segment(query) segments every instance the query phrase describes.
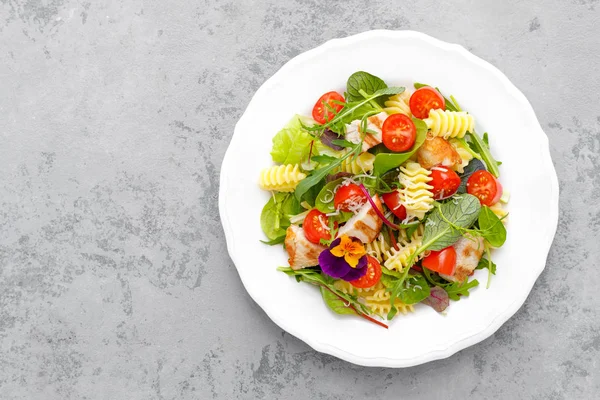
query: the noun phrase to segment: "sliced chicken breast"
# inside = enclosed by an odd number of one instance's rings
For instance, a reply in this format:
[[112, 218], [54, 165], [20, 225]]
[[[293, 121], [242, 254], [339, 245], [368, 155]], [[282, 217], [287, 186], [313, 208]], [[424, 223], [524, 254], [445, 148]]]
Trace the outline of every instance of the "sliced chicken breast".
[[[376, 239], [380, 232], [383, 224], [383, 222], [371, 205], [370, 202], [366, 202], [356, 214], [348, 220], [344, 226], [340, 227], [338, 234], [338, 238], [342, 235], [346, 235], [357, 238], [364, 243], [369, 243]], [[376, 194], [373, 199], [379, 210], [383, 212], [383, 208], [379, 198]]]
[[[388, 116], [388, 114], [384, 112], [367, 118], [367, 128], [371, 131], [376, 132], [376, 134], [367, 133], [364, 137], [362, 148], [363, 153], [364, 152], [382, 142], [382, 129], [383, 123]], [[345, 139], [353, 143], [359, 144], [364, 134], [360, 131], [360, 120], [355, 120], [346, 126], [346, 134]]]
[[462, 160], [455, 148], [446, 140], [440, 137], [427, 138], [417, 152], [418, 162], [424, 168], [429, 169], [435, 166], [439, 166], [439, 165], [451, 168], [457, 165], [461, 164]]
[[310, 242], [305, 236], [303, 228], [296, 225], [292, 225], [286, 230], [285, 246], [289, 256], [288, 262], [291, 268], [295, 270], [318, 265], [318, 256], [325, 248], [324, 246]]
[[484, 253], [484, 240], [482, 237], [470, 238], [461, 237], [453, 246], [456, 252], [457, 259], [456, 262], [456, 266], [453, 276], [440, 274], [445, 280], [456, 282], [464, 282], [468, 277], [476, 268]]

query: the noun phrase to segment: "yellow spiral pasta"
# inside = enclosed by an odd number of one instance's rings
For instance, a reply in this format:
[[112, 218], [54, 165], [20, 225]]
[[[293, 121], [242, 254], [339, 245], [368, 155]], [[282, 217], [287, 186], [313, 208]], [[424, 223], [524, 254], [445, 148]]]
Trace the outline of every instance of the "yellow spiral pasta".
[[375, 258], [381, 263], [387, 259], [389, 254], [388, 253], [390, 246], [386, 241], [383, 235], [380, 233], [378, 237], [372, 242], [365, 245], [365, 249], [369, 255]]
[[403, 92], [392, 96], [385, 102], [385, 106], [384, 111], [390, 115], [400, 113], [406, 115], [410, 117], [412, 116], [410, 109], [409, 102], [411, 95], [407, 90]]
[[433, 208], [433, 194], [430, 190], [434, 188], [426, 183], [432, 180], [430, 176], [431, 172], [423, 168], [417, 163], [408, 161], [402, 168], [400, 166], [399, 181], [403, 188], [398, 190], [400, 195], [400, 201], [406, 209], [407, 213], [407, 221], [415, 219], [423, 219], [424, 215]]
[[287, 165], [274, 166], [262, 170], [260, 174], [259, 185], [264, 190], [284, 192], [292, 192], [300, 181], [306, 177], [306, 174], [300, 171], [298, 165], [287, 164]]
[[432, 135], [441, 137], [445, 139], [454, 138], [461, 138], [465, 136], [466, 132], [473, 132], [475, 122], [473, 116], [465, 112], [460, 112], [446, 111], [439, 109], [429, 111], [429, 117], [424, 120], [430, 130]]
[[398, 245], [399, 249], [391, 248], [388, 253], [388, 257], [384, 264], [384, 266], [390, 270], [394, 270], [400, 272], [407, 267], [408, 261], [411, 256], [415, 253], [419, 246], [419, 243], [409, 243], [405, 245]]
[[464, 168], [468, 165], [469, 161], [473, 159], [472, 153], [466, 149], [461, 141], [454, 139], [450, 139], [449, 142], [452, 145], [459, 155], [461, 159], [461, 163], [454, 166], [453, 169], [460, 173], [464, 173]]
[[340, 279], [341, 280], [336, 280], [333, 284], [334, 288], [340, 291], [345, 294], [360, 296], [362, 297], [364, 294], [369, 293], [374, 289], [372, 288], [357, 288], [353, 286], [348, 282]]
[[341, 165], [337, 172], [347, 172], [353, 174], [363, 174], [372, 171], [374, 165], [375, 155], [365, 152], [361, 154], [353, 161], [353, 157], [349, 157], [344, 160]]
[[[365, 293], [364, 297], [365, 305], [375, 313], [383, 317], [387, 315], [391, 309], [390, 297], [390, 293], [386, 291], [385, 287], [380, 282], [370, 289], [369, 293]], [[395, 299], [394, 304], [399, 312], [405, 315], [410, 312], [414, 312], [414, 306], [402, 303], [399, 299]]]

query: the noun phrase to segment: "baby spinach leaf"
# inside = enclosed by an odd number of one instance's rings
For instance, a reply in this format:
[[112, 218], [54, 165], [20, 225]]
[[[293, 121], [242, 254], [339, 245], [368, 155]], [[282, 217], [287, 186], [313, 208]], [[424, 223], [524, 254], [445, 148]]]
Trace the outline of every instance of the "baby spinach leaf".
[[380, 78], [364, 71], [357, 71], [348, 78], [347, 85], [347, 95], [346, 97], [347, 101], [359, 101], [365, 98], [361, 92], [361, 91], [367, 95], [371, 95], [381, 89], [387, 88], [387, 84]]
[[317, 196], [315, 202], [315, 207], [320, 211], [326, 213], [330, 213], [335, 211], [334, 202], [334, 197], [335, 193], [334, 190], [337, 186], [343, 182], [344, 178], [341, 178], [334, 181], [327, 183], [321, 190]]
[[390, 170], [399, 166], [410, 158], [421, 146], [426, 141], [428, 128], [424, 121], [416, 118], [412, 118], [416, 128], [416, 140], [411, 150], [403, 153], [386, 153], [382, 152], [377, 154], [374, 161], [374, 175], [381, 175]]
[[466, 185], [468, 180], [472, 174], [479, 170], [485, 170], [485, 166], [483, 162], [477, 159], [472, 159], [464, 169], [464, 171], [461, 175], [460, 173], [461, 183], [456, 193], [466, 193], [467, 191]]
[[494, 247], [501, 247], [504, 243], [506, 241], [507, 233], [503, 223], [493, 211], [488, 206], [483, 206], [479, 215], [478, 220], [479, 227], [482, 233], [482, 236]]
[[465, 296], [465, 297], [469, 296], [469, 290], [479, 285], [479, 282], [475, 279], [470, 281], [466, 281], [462, 283], [458, 282], [455, 282], [443, 288], [447, 293], [450, 299], [456, 301], [460, 300], [460, 296]]
[[272, 141], [273, 145], [271, 155], [274, 162], [285, 164], [299, 164], [307, 159], [310, 149], [310, 142], [314, 139], [312, 135], [307, 132], [302, 128], [300, 116], [296, 115], [292, 119], [286, 126], [273, 137]]
[[422, 244], [418, 250], [421, 252], [425, 250], [441, 250], [455, 243], [461, 237], [461, 231], [453, 227], [468, 228], [477, 220], [480, 213], [481, 207], [479, 200], [470, 194], [454, 195], [449, 201], [438, 205], [434, 211], [429, 217], [425, 226]]
[[283, 236], [285, 238], [286, 229], [290, 226], [289, 215], [294, 215], [300, 213], [302, 209], [300, 202], [289, 193], [275, 193], [269, 200], [263, 208], [261, 215], [261, 227], [267, 238], [272, 241]]
[[334, 312], [338, 314], [356, 314], [354, 310], [348, 306], [346, 302], [339, 297], [328, 289], [323, 286], [320, 287], [321, 294], [326, 305]]
[[403, 283], [403, 287], [400, 291], [397, 296], [404, 304], [415, 304], [420, 302], [427, 298], [430, 294], [430, 288], [425, 278], [420, 274], [416, 274], [418, 275], [409, 276], [405, 279]]

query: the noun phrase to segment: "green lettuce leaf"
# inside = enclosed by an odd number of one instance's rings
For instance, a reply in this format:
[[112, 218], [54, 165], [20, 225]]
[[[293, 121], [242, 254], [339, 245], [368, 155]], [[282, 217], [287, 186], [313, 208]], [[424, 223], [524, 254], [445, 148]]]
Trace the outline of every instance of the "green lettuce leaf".
[[285, 127], [274, 136], [272, 140], [273, 144], [271, 155], [274, 162], [284, 164], [299, 164], [308, 159], [308, 155], [310, 150], [310, 143], [315, 138], [302, 128], [300, 116], [296, 115], [292, 119]]

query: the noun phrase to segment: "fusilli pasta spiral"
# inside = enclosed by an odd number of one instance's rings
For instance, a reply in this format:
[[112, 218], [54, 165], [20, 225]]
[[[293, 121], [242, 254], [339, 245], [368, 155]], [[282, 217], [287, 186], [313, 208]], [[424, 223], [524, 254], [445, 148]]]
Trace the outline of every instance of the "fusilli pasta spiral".
[[403, 92], [392, 96], [385, 102], [385, 106], [384, 111], [390, 115], [400, 113], [408, 116], [412, 116], [410, 109], [409, 102], [411, 96], [411, 92], [405, 91]]
[[[384, 317], [388, 314], [391, 309], [390, 298], [390, 293], [386, 291], [385, 287], [380, 282], [370, 289], [369, 293], [364, 294], [365, 305], [373, 311], [374, 313]], [[414, 308], [413, 305], [407, 305], [403, 303], [398, 299], [393, 302], [399, 312], [405, 315], [410, 312], [414, 312]]]
[[386, 241], [383, 235], [380, 233], [378, 237], [372, 242], [365, 245], [365, 249], [369, 255], [375, 258], [381, 263], [387, 259], [389, 255], [388, 253], [390, 246]]
[[464, 168], [468, 165], [469, 161], [473, 159], [472, 153], [468, 151], [460, 141], [456, 139], [450, 139], [449, 141], [451, 145], [452, 145], [459, 155], [461, 159], [461, 163], [454, 166], [453, 169], [460, 173], [464, 173]]
[[429, 111], [429, 117], [424, 120], [430, 130], [432, 135], [441, 137], [445, 139], [454, 138], [462, 138], [468, 132], [473, 132], [475, 122], [473, 116], [465, 112], [460, 112], [446, 111], [439, 109]]
[[398, 190], [400, 195], [400, 200], [406, 209], [407, 213], [407, 220], [418, 219], [422, 219], [427, 212], [433, 208], [433, 194], [430, 190], [434, 188], [426, 183], [432, 180], [430, 176], [431, 172], [423, 168], [417, 163], [408, 161], [404, 166], [400, 167], [399, 181], [403, 188]]
[[306, 174], [300, 171], [298, 165], [287, 164], [287, 165], [274, 166], [262, 170], [260, 174], [259, 185], [263, 190], [286, 192], [292, 192], [300, 181], [306, 177]]
[[374, 165], [375, 155], [367, 152], [364, 152], [357, 157], [356, 160], [352, 161], [353, 156], [346, 159], [345, 158], [337, 172], [347, 172], [353, 174], [363, 174], [372, 171]]

